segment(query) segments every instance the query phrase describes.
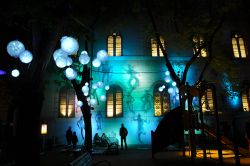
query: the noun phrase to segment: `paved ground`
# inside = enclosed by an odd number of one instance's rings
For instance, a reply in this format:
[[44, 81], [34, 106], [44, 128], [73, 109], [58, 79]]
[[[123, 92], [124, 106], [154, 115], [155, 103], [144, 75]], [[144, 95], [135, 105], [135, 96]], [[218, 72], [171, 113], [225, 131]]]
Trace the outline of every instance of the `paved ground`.
[[[92, 156], [94, 163], [103, 160], [108, 160], [112, 166], [166, 166], [164, 165], [170, 166], [183, 165], [187, 166], [200, 165], [208, 166], [215, 165], [219, 165], [218, 160], [209, 158], [205, 163], [201, 159], [197, 159], [192, 163], [188, 157], [183, 158], [181, 152], [175, 151], [169, 151], [161, 152], [156, 154], [154, 159], [152, 159], [151, 152], [151, 148], [143, 148], [133, 147], [126, 150], [121, 151], [117, 154], [96, 154]], [[48, 151], [41, 155], [41, 166], [55, 166], [59, 165], [62, 166], [66, 166], [71, 160], [75, 158], [74, 153], [63, 152], [61, 147], [59, 148], [55, 148], [51, 151]], [[234, 158], [224, 159], [224, 165], [227, 166], [235, 165], [235, 161]], [[241, 157], [241, 166], [250, 166], [250, 158], [245, 158]]]

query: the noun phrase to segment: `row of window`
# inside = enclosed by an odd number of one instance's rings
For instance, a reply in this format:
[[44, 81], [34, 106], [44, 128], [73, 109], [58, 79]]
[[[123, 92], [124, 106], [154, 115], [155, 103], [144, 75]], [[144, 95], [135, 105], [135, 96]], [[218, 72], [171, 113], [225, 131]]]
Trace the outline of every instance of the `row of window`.
[[[117, 85], [113, 85], [109, 87], [111, 88], [107, 91], [107, 96], [106, 115], [108, 118], [117, 117], [122, 117], [123, 115], [123, 92], [121, 87]], [[75, 94], [73, 89], [62, 88], [59, 93], [59, 117], [75, 117], [76, 103], [75, 105], [76, 99]], [[166, 112], [170, 111], [170, 96], [166, 88], [164, 90], [160, 92], [159, 89], [160, 85], [156, 86], [155, 86], [153, 95], [154, 113], [155, 116], [161, 116], [165, 114]], [[201, 107], [203, 112], [209, 112], [214, 110], [213, 90], [211, 88], [207, 88], [204, 94], [201, 99]], [[242, 104], [244, 111], [250, 111], [250, 91], [249, 89], [243, 92], [242, 93]], [[151, 101], [146, 101], [149, 102]]]
[[[116, 33], [112, 33], [112, 35], [109, 35], [107, 39], [107, 45], [108, 55], [111, 56], [121, 56], [122, 54], [122, 36]], [[233, 53], [235, 58], [246, 58], [247, 56], [247, 54], [246, 45], [242, 36], [243, 35], [236, 34], [232, 36], [232, 45]], [[151, 41], [151, 55], [154, 57], [162, 57], [164, 56], [158, 44], [157, 45], [157, 40], [154, 38], [152, 38]], [[202, 36], [198, 35], [195, 35], [193, 38], [194, 48], [194, 52], [199, 51], [199, 47], [200, 47], [204, 44], [204, 40]], [[208, 53], [206, 47], [205, 47], [200, 50], [199, 57], [207, 57], [208, 55]], [[164, 50], [166, 45], [166, 44], [164, 39], [162, 38], [164, 37], [160, 37], [160, 41], [163, 46]]]

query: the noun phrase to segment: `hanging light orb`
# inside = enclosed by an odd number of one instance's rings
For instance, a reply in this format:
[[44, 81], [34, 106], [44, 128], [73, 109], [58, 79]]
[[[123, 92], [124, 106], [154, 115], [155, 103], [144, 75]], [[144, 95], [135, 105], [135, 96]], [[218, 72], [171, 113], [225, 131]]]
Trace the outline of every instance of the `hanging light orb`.
[[87, 51], [82, 51], [79, 57], [79, 62], [84, 65], [89, 63], [90, 59], [90, 57], [88, 55]]
[[101, 61], [106, 61], [108, 59], [108, 55], [106, 51], [105, 50], [101, 50], [97, 52], [97, 58]]
[[66, 52], [61, 49], [58, 49], [54, 51], [53, 56], [54, 61], [57, 61], [55, 60], [59, 57], [68, 57], [68, 54]]
[[101, 61], [100, 60], [96, 58], [96, 59], [93, 60], [92, 65], [97, 68], [100, 67], [101, 63]]
[[100, 88], [104, 87], [103, 86], [103, 82], [99, 81], [97, 83], [97, 87]]
[[176, 82], [172, 82], [172, 86], [176, 86]]
[[71, 57], [67, 57], [67, 60], [66, 65], [68, 66], [72, 65], [73, 61]]
[[75, 54], [76, 54], [79, 48], [79, 45], [76, 39], [72, 38], [74, 37], [63, 36], [61, 39], [61, 49], [63, 50], [70, 55]]
[[96, 99], [90, 99], [90, 101], [89, 101], [92, 107], [93, 106], [97, 104], [97, 103]]
[[88, 93], [84, 93], [84, 96], [88, 96]]
[[100, 98], [101, 101], [106, 101], [106, 96], [105, 95], [101, 95]]
[[73, 69], [69, 67], [65, 70], [66, 77], [70, 80], [72, 80], [76, 78], [77, 76], [77, 72]]
[[165, 87], [165, 85], [162, 85], [163, 90]]
[[78, 102], [77, 100], [77, 105], [78, 107], [82, 107], [83, 106], [83, 102], [79, 100]]
[[97, 83], [93, 83], [92, 86], [93, 89], [97, 89], [98, 85], [97, 87]]
[[82, 92], [84, 93], [88, 93], [89, 91], [89, 87], [85, 85], [85, 86], [82, 87]]
[[19, 56], [20, 61], [24, 63], [30, 63], [32, 61], [33, 57], [32, 53], [30, 51], [26, 50], [22, 52]]
[[168, 93], [172, 94], [174, 91], [174, 89], [173, 88], [169, 88], [168, 91]]
[[106, 89], [108, 91], [110, 87], [108, 86], [110, 85], [106, 85], [105, 87], [105, 91]]
[[11, 74], [13, 77], [17, 77], [21, 74], [20, 73], [18, 69], [13, 69], [15, 70], [12, 70]]
[[171, 81], [170, 77], [166, 77], [165, 80], [165, 82], [169, 83]]
[[23, 43], [17, 40], [16, 40], [9, 42], [7, 46], [7, 51], [9, 55], [15, 58], [17, 58], [24, 50], [25, 52], [25, 47]]
[[165, 75], [169, 76], [171, 74], [169, 73], [171, 72], [167, 71], [166, 70]]
[[55, 62], [56, 62], [56, 66], [60, 68], [62, 68], [66, 67], [67, 63], [67, 57], [63, 57], [61, 56], [57, 58]]
[[158, 90], [160, 91], [158, 92], [160, 92], [164, 91], [163, 90], [162, 86], [161, 88], [160, 86]]

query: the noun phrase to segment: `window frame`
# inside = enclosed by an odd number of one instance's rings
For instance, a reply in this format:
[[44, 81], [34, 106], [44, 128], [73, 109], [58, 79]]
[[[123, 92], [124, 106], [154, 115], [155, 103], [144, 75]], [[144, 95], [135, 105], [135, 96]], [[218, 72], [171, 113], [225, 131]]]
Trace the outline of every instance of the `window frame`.
[[[58, 118], [75, 118], [75, 105], [76, 107], [75, 102], [76, 102], [75, 99], [75, 92], [73, 88], [69, 88], [65, 86], [61, 88], [60, 88], [59, 92], [58, 107]], [[62, 96], [65, 96], [65, 99], [63, 99], [65, 102], [65, 114], [64, 116], [61, 109], [62, 101], [63, 103], [62, 99]], [[70, 107], [69, 107], [71, 104], [72, 111], [71, 115], [69, 115], [69, 111]], [[72, 104], [70, 103], [71, 101], [72, 103]]]
[[[107, 36], [107, 48], [108, 56], [122, 56], [123, 50], [122, 52], [123, 44], [122, 46], [123, 40], [123, 39], [120, 33], [114, 32], [113, 33]], [[112, 55], [110, 54], [110, 50], [111, 48], [109, 46], [110, 42], [109, 41], [110, 37], [112, 39], [112, 43], [111, 41], [112, 47]], [[118, 50], [117, 43], [117, 38], [120, 38], [120, 50]], [[120, 54], [117, 53], [120, 51]]]
[[[231, 43], [233, 55], [234, 60], [235, 59], [247, 59], [248, 57], [248, 52], [246, 43], [245, 39], [242, 34], [238, 33], [234, 33], [231, 38]], [[242, 40], [245, 53], [245, 57], [242, 57], [243, 52], [240, 50], [242, 50], [241, 48], [240, 39]], [[236, 46], [234, 46], [235, 44], [233, 43], [233, 39], [235, 39], [236, 44]], [[236, 50], [238, 54], [238, 58], [235, 54], [235, 52]]]
[[[106, 99], [107, 97], [106, 104], [106, 117], [109, 118], [118, 118], [123, 117], [123, 92], [122, 88], [118, 85], [110, 85], [109, 91], [108, 89], [106, 92]], [[119, 115], [117, 112], [117, 101], [118, 101], [116, 96], [117, 92], [120, 92], [121, 94], [121, 112]], [[113, 99], [112, 100], [113, 104], [112, 106], [113, 110], [111, 110], [113, 115], [111, 116], [108, 115], [109, 111], [109, 102], [108, 104], [109, 100], [109, 94], [111, 94]]]
[[[203, 46], [201, 45], [205, 43], [203, 36], [199, 34], [195, 34], [197, 35], [194, 35], [192, 40], [193, 42], [193, 51], [195, 55], [196, 51], [198, 51], [199, 47]], [[201, 49], [200, 52], [197, 57], [202, 58], [206, 58], [210, 55], [208, 55], [208, 51], [206, 47], [205, 47]], [[203, 56], [203, 52], [205, 55], [206, 56]]]
[[[151, 56], [154, 57], [164, 57], [164, 55], [161, 49], [159, 44], [158, 43], [157, 39], [154, 37], [153, 36], [150, 40], [151, 48]], [[161, 36], [160, 35], [160, 40], [163, 46], [163, 47], [165, 50], [166, 52], [166, 43], [165, 39]], [[153, 50], [154, 48], [155, 50], [154, 45], [156, 45], [156, 55], [154, 54], [154, 50]]]
[[[201, 111], [204, 113], [213, 113], [215, 108], [214, 109], [215, 105], [214, 101], [215, 95], [214, 88], [210, 86], [207, 86], [204, 93], [200, 98], [201, 107]], [[208, 110], [206, 106], [203, 106], [204, 101], [205, 102], [207, 101], [208, 108], [211, 108]], [[207, 97], [206, 101], [204, 100], [203, 102], [203, 98], [204, 94], [206, 99]], [[211, 97], [209, 97], [209, 92], [211, 95]], [[209, 98], [211, 99], [208, 99]]]
[[[241, 96], [242, 108], [243, 112], [250, 112], [250, 84], [246, 82], [244, 84], [243, 82], [243, 87], [241, 92]], [[248, 108], [248, 110], [246, 109], [244, 109], [244, 104], [245, 102]], [[244, 94], [246, 96], [245, 100], [246, 100], [244, 103], [243, 99], [244, 101], [243, 96]]]

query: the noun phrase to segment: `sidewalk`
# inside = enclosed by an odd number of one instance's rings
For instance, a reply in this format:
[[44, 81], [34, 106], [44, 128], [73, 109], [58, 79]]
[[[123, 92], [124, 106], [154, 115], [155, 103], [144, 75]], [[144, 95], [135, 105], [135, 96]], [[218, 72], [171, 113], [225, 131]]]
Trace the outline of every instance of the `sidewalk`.
[[[103, 160], [108, 160], [111, 164], [113, 166], [165, 166], [163, 165], [172, 166], [184, 165], [187, 166], [200, 165], [209, 166], [214, 165], [212, 166], [219, 165], [218, 160], [208, 158], [206, 162], [203, 162], [202, 159], [197, 159], [193, 162], [190, 161], [190, 158], [186, 157], [182, 157], [182, 152], [178, 151], [170, 151], [160, 152], [156, 154], [154, 159], [152, 159], [151, 152], [150, 148], [131, 147], [127, 150], [120, 150], [118, 154], [96, 154], [92, 156], [94, 163]], [[41, 156], [40, 160], [41, 166], [53, 166], [58, 165], [63, 166], [67, 166], [70, 160], [74, 159], [74, 153], [66, 153], [61, 151], [62, 147], [58, 148], [55, 148], [51, 151], [46, 152]], [[228, 158], [223, 160], [225, 166], [231, 166], [235, 165], [235, 158]], [[250, 166], [250, 158], [241, 158], [241, 166]]]

